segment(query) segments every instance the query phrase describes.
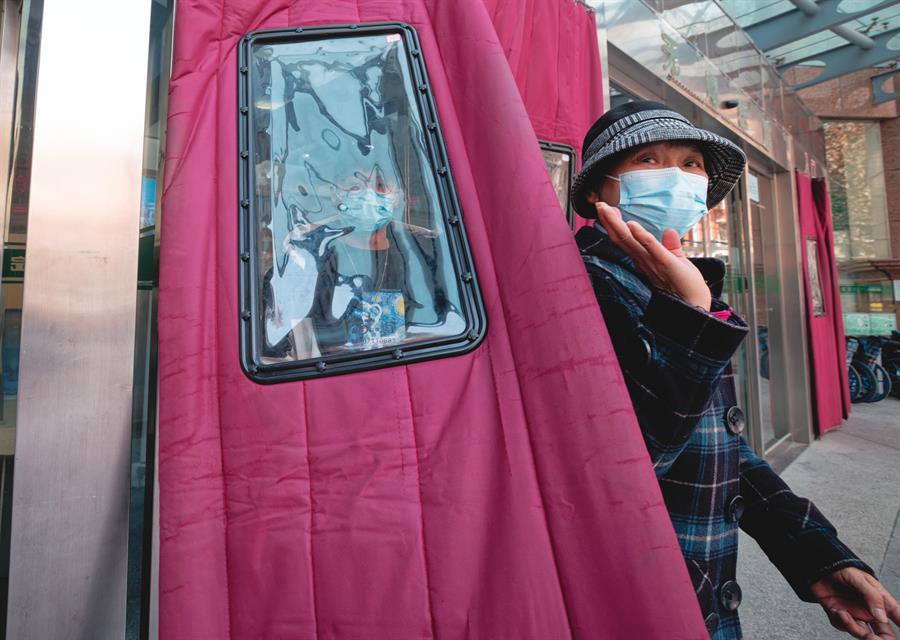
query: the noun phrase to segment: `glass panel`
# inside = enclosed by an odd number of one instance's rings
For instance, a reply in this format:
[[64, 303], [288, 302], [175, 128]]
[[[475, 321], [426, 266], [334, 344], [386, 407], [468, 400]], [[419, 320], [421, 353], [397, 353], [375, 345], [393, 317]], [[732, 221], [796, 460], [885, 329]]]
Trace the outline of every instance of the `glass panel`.
[[9, 568], [9, 555], [12, 485], [16, 436], [19, 345], [26, 263], [26, 250], [34, 121], [34, 107], [42, 29], [42, 0], [31, 0], [21, 4], [7, 1], [0, 3], [2, 10], [2, 35], [0, 39], [0, 71], [3, 86], [15, 91], [15, 95], [1, 95], [3, 120], [0, 125], [11, 128], [1, 138], [12, 147], [3, 149], [10, 159], [1, 166], [9, 171], [0, 181], [5, 188], [5, 211], [1, 220], [3, 231], [3, 266], [0, 302], [1, 342], [0, 372], [2, 376], [3, 400], [0, 404], [0, 598], [0, 637], [5, 637]]
[[734, 20], [739, 25], [745, 28], [752, 25], [796, 9], [795, 5], [788, 0], [719, 0], [719, 4]]
[[173, 18], [173, 3], [167, 0], [150, 0], [151, 6], [143, 170], [139, 216], [139, 242], [135, 337], [131, 464], [129, 509], [127, 596], [125, 639], [132, 640], [149, 637], [151, 544], [155, 454], [157, 383], [157, 331], [156, 316], [158, 293], [158, 239], [157, 226], [160, 218], [156, 195], [161, 189], [163, 170], [162, 165]]
[[825, 123], [826, 157], [830, 178], [829, 187], [831, 195], [836, 257], [840, 261], [864, 258], [890, 258], [890, 247], [888, 229], [887, 206], [881, 145], [880, 125], [878, 121], [830, 121]]
[[682, 239], [683, 250], [688, 257], [701, 257], [705, 255], [706, 219], [704, 218], [695, 225]]
[[569, 206], [569, 196], [575, 159], [574, 150], [570, 147], [541, 141], [542, 152], [550, 176], [551, 182], [557, 195], [560, 205], [570, 224], [573, 220], [571, 210]]
[[[743, 221], [746, 214], [743, 205], [743, 181], [729, 193], [724, 205], [716, 208], [722, 210], [721, 215], [725, 222], [724, 227], [727, 233], [727, 265], [724, 292], [722, 298], [740, 315], [752, 325], [752, 319], [749, 312], [752, 303], [748, 290], [749, 277], [746, 257], [749, 244], [744, 228]], [[750, 430], [755, 429], [752, 419], [755, 412], [749, 407], [753, 401], [749, 383], [752, 369], [748, 341], [744, 340], [734, 355], [732, 360], [738, 405], [747, 413]], [[750, 434], [744, 434], [748, 439]]]
[[623, 104], [637, 100], [638, 98], [626, 92], [622, 89], [610, 83], [610, 107], [611, 109]]
[[422, 346], [457, 343], [457, 348], [468, 348], [475, 336], [474, 277], [468, 268], [458, 266], [465, 250], [458, 224], [447, 225], [458, 220], [435, 125], [428, 126], [416, 96], [427, 93], [423, 67], [412, 68], [408, 55], [412, 35], [371, 27], [382, 33], [313, 39], [296, 36], [276, 40], [270, 35], [249, 45], [251, 123], [254, 170], [251, 175], [255, 309], [256, 366], [303, 362], [321, 371], [323, 359], [355, 355], [382, 350], [404, 357]]
[[770, 237], [770, 225], [774, 220], [772, 181], [768, 176], [751, 173], [750, 205], [752, 233], [755, 312], [755, 331], [757, 339], [758, 381], [760, 400], [760, 421], [763, 449], [767, 448], [789, 432], [789, 424], [776, 422], [772, 396], [770, 389], [772, 384], [786, 384], [783, 372], [771, 365], [782, 358], [773, 359], [771, 355], [781, 347], [772, 341], [769, 333], [770, 323], [769, 311], [776, 305], [780, 290], [777, 258], [774, 254], [774, 239]]
[[811, 35], [794, 41], [780, 47], [767, 51], [768, 57], [778, 66], [809, 57], [848, 44], [847, 40], [838, 35], [826, 30]]

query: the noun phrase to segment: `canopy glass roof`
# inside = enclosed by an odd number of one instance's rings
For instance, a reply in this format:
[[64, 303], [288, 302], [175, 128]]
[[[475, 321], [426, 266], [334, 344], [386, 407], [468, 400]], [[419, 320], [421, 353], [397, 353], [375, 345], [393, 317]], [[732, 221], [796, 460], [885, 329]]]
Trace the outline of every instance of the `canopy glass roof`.
[[[848, 14], [848, 20], [840, 24], [871, 39], [884, 34], [894, 33], [894, 37], [888, 37], [887, 48], [897, 52], [893, 60], [878, 63], [871, 66], [896, 66], [900, 50], [900, 2], [885, 2], [878, 0], [845, 0], [838, 2], [819, 0], [818, 5], [822, 11], [830, 10], [842, 14]], [[772, 19], [783, 18], [793, 13], [803, 15], [800, 7], [815, 4], [810, 0], [717, 0], [719, 5], [730, 15], [738, 25], [752, 33], [753, 27], [767, 21], [766, 28], [775, 30], [790, 28], [787, 22]], [[807, 59], [852, 43], [847, 38], [834, 32], [831, 27], [803, 36], [776, 47], [764, 50], [768, 58], [778, 67], [801, 61], [814, 65], [823, 63]]]

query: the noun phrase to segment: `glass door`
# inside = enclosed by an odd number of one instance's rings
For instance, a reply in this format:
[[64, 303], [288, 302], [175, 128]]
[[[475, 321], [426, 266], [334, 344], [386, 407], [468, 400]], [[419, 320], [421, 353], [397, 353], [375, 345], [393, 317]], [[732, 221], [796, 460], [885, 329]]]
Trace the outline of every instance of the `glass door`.
[[789, 426], [786, 421], [778, 421], [775, 406], [779, 389], [784, 389], [783, 370], [778, 366], [782, 355], [778, 339], [782, 333], [774, 325], [778, 320], [776, 311], [781, 290], [775, 242], [772, 232], [776, 223], [773, 198], [772, 177], [752, 171], [748, 174], [753, 274], [754, 283], [753, 294], [755, 311], [753, 319], [757, 350], [757, 380], [760, 396], [760, 417], [761, 443], [765, 451], [789, 434]]
[[[757, 335], [757, 301], [754, 294], [755, 288], [753, 234], [746, 176], [731, 192], [725, 202], [712, 210], [707, 218], [710, 239], [707, 255], [718, 257], [726, 262], [726, 274], [723, 298], [749, 325], [749, 336]], [[760, 399], [759, 370], [759, 346], [756, 340], [746, 339], [735, 353], [732, 364], [738, 406], [745, 413], [747, 428], [743, 435], [757, 452], [763, 452], [761, 429], [763, 420]]]

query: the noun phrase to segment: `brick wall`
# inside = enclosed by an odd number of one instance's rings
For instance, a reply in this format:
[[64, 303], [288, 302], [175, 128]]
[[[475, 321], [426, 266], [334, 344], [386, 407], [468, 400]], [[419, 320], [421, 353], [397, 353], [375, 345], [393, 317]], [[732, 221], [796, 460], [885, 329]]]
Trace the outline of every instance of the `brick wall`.
[[[880, 123], [890, 242], [893, 261], [879, 261], [878, 268], [872, 267], [867, 275], [874, 281], [881, 280], [887, 271], [893, 279], [900, 279], [900, 269], [896, 261], [900, 259], [900, 116], [899, 99], [877, 105], [873, 104], [871, 76], [881, 73], [884, 69], [867, 69], [800, 90], [798, 94], [807, 106], [819, 117], [825, 119], [878, 119]], [[785, 78], [792, 83], [798, 83], [812, 78], [819, 72], [815, 69], [802, 67], [789, 70]], [[885, 84], [885, 90], [891, 91], [900, 86], [900, 80], [896, 77]], [[900, 326], [900, 300], [893, 306]], [[884, 311], [891, 311], [889, 306]]]
[[[893, 258], [900, 258], [900, 117], [895, 117], [881, 122], [881, 128], [882, 148], [889, 219], [889, 229]], [[899, 101], [895, 100], [894, 105]]]
[[[885, 71], [884, 69], [866, 69], [812, 86], [797, 92], [805, 104], [819, 117], [840, 119], [849, 118], [894, 118], [898, 116], [897, 99], [873, 106], [873, 96], [870, 78]], [[788, 70], [786, 77], [790, 83], [799, 83], [818, 75], [818, 69], [809, 67], [799, 67]], [[898, 83], [896, 77], [886, 82], [885, 89], [891, 91]]]

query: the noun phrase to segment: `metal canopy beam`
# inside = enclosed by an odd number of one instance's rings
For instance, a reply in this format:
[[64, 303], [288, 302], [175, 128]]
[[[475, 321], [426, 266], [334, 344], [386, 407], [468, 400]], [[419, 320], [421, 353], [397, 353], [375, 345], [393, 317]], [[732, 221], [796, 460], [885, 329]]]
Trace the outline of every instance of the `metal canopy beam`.
[[837, 8], [842, 0], [822, 0], [815, 5], [816, 11], [810, 15], [799, 8], [747, 27], [744, 29], [760, 49], [766, 51], [796, 41], [824, 30], [829, 29], [878, 10], [896, 4], [896, 0], [886, 0], [860, 11], [838, 12]]
[[[871, 77], [873, 92], [873, 104], [879, 104], [896, 99], [900, 99], [900, 68], [898, 68]], [[885, 82], [890, 78], [895, 78], [894, 85], [896, 90], [892, 92], [888, 92], [884, 87]]]
[[809, 62], [815, 61], [824, 63], [824, 71], [811, 80], [791, 86], [795, 90], [801, 89], [857, 71], [890, 61], [900, 56], [900, 50], [888, 48], [887, 44], [900, 31], [900, 27], [895, 29], [880, 34], [873, 39], [874, 46], [867, 50], [863, 50], [853, 45], [847, 45], [794, 61], [777, 69], [782, 73], [789, 68]]

